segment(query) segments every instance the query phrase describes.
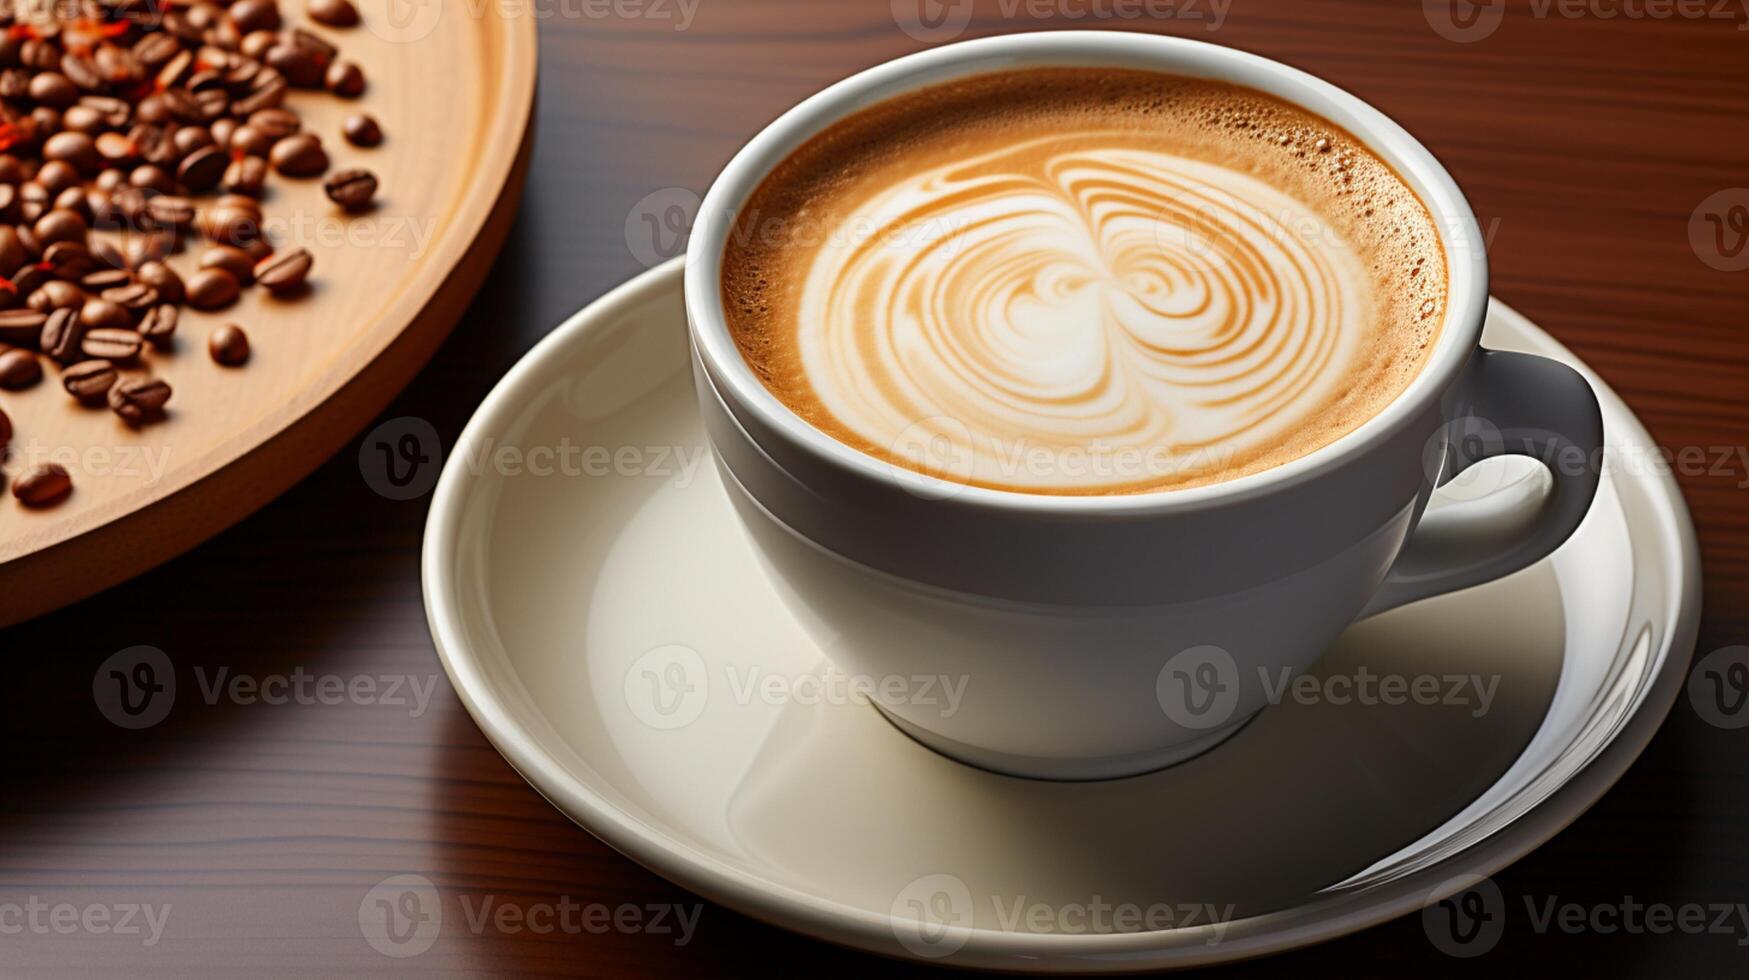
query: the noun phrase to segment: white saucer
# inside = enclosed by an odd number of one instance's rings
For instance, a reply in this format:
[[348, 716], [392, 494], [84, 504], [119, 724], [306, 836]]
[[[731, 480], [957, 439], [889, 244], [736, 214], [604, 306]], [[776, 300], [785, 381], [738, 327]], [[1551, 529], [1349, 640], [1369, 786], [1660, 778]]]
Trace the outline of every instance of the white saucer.
[[[436, 644], [451, 679], [479, 726], [522, 775], [570, 818], [635, 860], [710, 899], [802, 933], [880, 953], [1004, 970], [1111, 971], [1192, 965], [1259, 955], [1325, 940], [1420, 908], [1531, 851], [1593, 803], [1640, 753], [1680, 691], [1695, 637], [1699, 590], [1696, 542], [1675, 483], [1654, 466], [1650, 438], [1617, 396], [1588, 372], [1602, 397], [1613, 466], [1581, 531], [1551, 558], [1506, 580], [1400, 609], [1352, 628], [1318, 667], [1316, 675], [1499, 675], [1490, 709], [1473, 718], [1481, 698], [1436, 706], [1285, 702], [1210, 753], [1154, 775], [1100, 783], [1046, 783], [994, 775], [940, 758], [896, 730], [873, 709], [820, 690], [823, 660], [778, 603], [724, 497], [696, 416], [677, 261], [634, 279], [557, 328], [494, 389], [455, 447], [435, 496], [424, 549], [425, 596]], [[1486, 330], [1487, 345], [1576, 359], [1522, 316], [1496, 302]], [[1147, 919], [1176, 927], [1098, 933], [1099, 923], [1133, 928]], [[662, 472], [675, 455], [682, 446], [692, 477]]]

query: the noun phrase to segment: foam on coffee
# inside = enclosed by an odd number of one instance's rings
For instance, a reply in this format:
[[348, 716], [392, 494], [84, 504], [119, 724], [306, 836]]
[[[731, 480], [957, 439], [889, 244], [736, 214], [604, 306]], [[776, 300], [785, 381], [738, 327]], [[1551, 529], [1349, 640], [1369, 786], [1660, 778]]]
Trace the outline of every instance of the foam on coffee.
[[964, 483], [1037, 493], [1088, 494], [1135, 492], [1211, 483], [1277, 466], [1326, 445], [1381, 411], [1420, 370], [1444, 315], [1447, 271], [1433, 219], [1402, 179], [1343, 130], [1315, 115], [1247, 88], [1148, 72], [1064, 68], [997, 73], [930, 88], [863, 110], [809, 141], [774, 170], [741, 210], [725, 254], [722, 288], [731, 331], [745, 359], [778, 398], [820, 430], [874, 457]]

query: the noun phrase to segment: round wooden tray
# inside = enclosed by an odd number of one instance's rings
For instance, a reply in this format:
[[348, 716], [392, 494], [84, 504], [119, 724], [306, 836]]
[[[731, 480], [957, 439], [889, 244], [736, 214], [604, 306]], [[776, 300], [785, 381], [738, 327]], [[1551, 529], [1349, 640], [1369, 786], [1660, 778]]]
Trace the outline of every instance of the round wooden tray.
[[[522, 189], [532, 137], [537, 48], [534, 18], [506, 15], [503, 5], [444, 0], [410, 6], [397, 0], [363, 0], [363, 26], [336, 30], [309, 23], [302, 0], [281, 0], [287, 24], [313, 28], [366, 68], [370, 86], [361, 98], [349, 101], [322, 92], [294, 92], [290, 101], [328, 147], [333, 167], [366, 166], [382, 178], [377, 207], [366, 215], [346, 216], [323, 196], [321, 181], [272, 178], [265, 202], [268, 228], [277, 244], [308, 247], [316, 259], [307, 296], [281, 301], [254, 287], [233, 308], [209, 315], [185, 308], [174, 352], [148, 355], [141, 369], [168, 380], [175, 392], [166, 419], [135, 431], [105, 409], [80, 410], [62, 390], [55, 370], [30, 391], [0, 393], [15, 430], [6, 483], [33, 460], [54, 459], [72, 472], [76, 491], [59, 506], [34, 511], [0, 495], [0, 627], [84, 598], [161, 563], [233, 524], [297, 482], [374, 418], [427, 360], [464, 311], [508, 233]], [[245, 327], [254, 352], [246, 368], [220, 368], [205, 353], [207, 334], [226, 321]], [[343, 118], [361, 110], [377, 117], [386, 136], [374, 150], [352, 147], [339, 134]], [[197, 240], [170, 264], [188, 276], [202, 244]]]

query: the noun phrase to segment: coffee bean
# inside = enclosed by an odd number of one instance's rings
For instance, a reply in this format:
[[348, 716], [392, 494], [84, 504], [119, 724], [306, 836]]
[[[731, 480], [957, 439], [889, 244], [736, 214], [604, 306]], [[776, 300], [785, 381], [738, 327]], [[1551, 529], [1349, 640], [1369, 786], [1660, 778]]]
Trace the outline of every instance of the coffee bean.
[[287, 176], [298, 177], [315, 176], [328, 168], [328, 157], [319, 140], [313, 133], [297, 133], [281, 140], [273, 146], [268, 158], [275, 170]]
[[325, 64], [317, 53], [309, 48], [297, 44], [282, 42], [269, 49], [262, 58], [265, 63], [280, 72], [289, 84], [302, 88], [318, 88], [323, 81]]
[[160, 303], [160, 296], [157, 290], [143, 282], [135, 282], [106, 290], [102, 295], [102, 300], [116, 305], [129, 314], [129, 326], [135, 316], [141, 314]]
[[232, 106], [232, 113], [243, 118], [262, 109], [280, 106], [284, 102], [289, 85], [276, 70], [264, 68], [256, 77], [249, 92], [236, 100]]
[[54, 71], [44, 71], [31, 78], [27, 90], [29, 97], [39, 104], [57, 108], [64, 108], [75, 103], [80, 95], [79, 90], [66, 76]]
[[29, 117], [34, 124], [37, 138], [41, 138], [62, 129], [62, 116], [59, 109], [44, 105], [40, 105], [30, 110]]
[[31, 297], [37, 290], [50, 281], [49, 273], [38, 265], [30, 264], [19, 269], [13, 274], [12, 281], [15, 296]]
[[326, 71], [324, 83], [328, 90], [344, 98], [356, 98], [364, 92], [366, 85], [365, 75], [362, 70], [356, 63], [349, 61], [335, 61]]
[[0, 353], [0, 389], [16, 391], [31, 387], [38, 383], [42, 376], [41, 366], [36, 356], [31, 351], [14, 348]]
[[246, 33], [238, 48], [245, 57], [260, 60], [268, 49], [279, 42], [279, 36], [275, 31], [261, 30]]
[[[81, 175], [70, 163], [58, 160], [50, 160], [39, 167], [32, 183], [44, 189], [46, 197], [51, 198], [71, 187], [79, 186], [81, 182]], [[21, 185], [21, 191], [26, 185]]]
[[10, 443], [13, 435], [13, 425], [8, 415], [2, 410], [0, 410], [0, 452], [6, 450]]
[[254, 260], [239, 247], [220, 245], [205, 250], [200, 257], [198, 265], [202, 269], [221, 269], [232, 274], [243, 285], [251, 284], [254, 280]]
[[31, 294], [27, 302], [31, 308], [46, 313], [61, 309], [75, 309], [82, 306], [86, 297], [83, 290], [70, 281], [52, 280], [42, 284], [36, 291]]
[[83, 276], [79, 281], [79, 286], [88, 293], [96, 292], [100, 294], [105, 291], [129, 285], [132, 281], [132, 276], [123, 269], [100, 269]]
[[289, 291], [301, 285], [306, 279], [313, 264], [313, 256], [305, 249], [300, 248], [282, 255], [271, 256], [258, 262], [254, 270], [255, 279], [261, 285], [276, 293]]
[[18, 52], [18, 61], [26, 67], [42, 71], [50, 71], [58, 68], [61, 58], [60, 49], [45, 39], [33, 37], [23, 43]]
[[158, 96], [163, 102], [170, 117], [179, 123], [188, 124], [199, 124], [206, 118], [201, 105], [193, 93], [184, 88], [168, 88]]
[[337, 27], [348, 27], [355, 26], [361, 21], [357, 9], [349, 0], [310, 0], [307, 6], [307, 12], [311, 19], [325, 25]]
[[235, 202], [248, 201], [250, 205], [254, 204], [253, 199], [239, 196], [229, 196], [202, 212], [201, 227], [203, 234], [213, 241], [241, 246], [261, 238], [262, 230], [262, 216], [258, 206], [242, 206]]
[[104, 80], [90, 57], [78, 52], [72, 52], [62, 58], [60, 71], [79, 88], [88, 91], [94, 91], [104, 86]]
[[158, 230], [154, 230], [131, 236], [128, 240], [127, 245], [128, 266], [139, 269], [149, 263], [162, 260], [176, 249], [177, 237], [173, 232]]
[[113, 243], [106, 239], [97, 239], [89, 242], [88, 247], [91, 254], [101, 268], [115, 270], [123, 269], [126, 265], [126, 261], [120, 249]]
[[81, 347], [84, 330], [75, 308], [63, 306], [55, 309], [47, 315], [40, 334], [39, 347], [43, 353], [64, 365], [74, 364], [83, 358]]
[[141, 320], [138, 327], [139, 332], [156, 350], [167, 350], [172, 346], [179, 319], [179, 311], [177, 306], [171, 303], [165, 303], [149, 310]]
[[166, 166], [175, 161], [177, 157], [174, 138], [164, 126], [141, 122], [130, 129], [126, 138], [138, 159], [160, 166]]
[[84, 95], [79, 100], [77, 106], [95, 113], [101, 120], [104, 126], [117, 129], [125, 127], [131, 118], [133, 111], [131, 104], [123, 99], [99, 95]]
[[55, 463], [42, 463], [19, 475], [12, 483], [12, 493], [19, 502], [28, 507], [46, 507], [59, 502], [71, 494], [72, 484], [70, 476], [64, 467]]
[[289, 32], [288, 39], [291, 44], [313, 53], [324, 68], [338, 55], [338, 48], [318, 34], [301, 27], [294, 27]]
[[198, 98], [206, 93], [217, 90], [222, 92], [227, 86], [226, 78], [232, 63], [233, 53], [224, 47], [208, 44], [197, 57], [194, 73], [185, 81], [184, 87]]
[[207, 145], [192, 151], [179, 165], [177, 175], [179, 181], [186, 190], [197, 193], [211, 188], [218, 183], [230, 162], [226, 153], [215, 146]]
[[15, 226], [15, 232], [21, 245], [25, 250], [31, 261], [39, 260], [42, 256], [43, 250], [43, 245], [30, 226], [23, 224]]
[[155, 69], [183, 50], [173, 37], [159, 32], [142, 36], [133, 46], [132, 52], [141, 63], [149, 68]]
[[132, 333], [133, 318], [127, 308], [108, 298], [94, 297], [87, 300], [80, 309], [80, 318], [88, 331], [85, 343], [87, 356], [108, 357], [112, 355], [95, 353], [90, 350], [90, 342], [94, 334], [106, 329], [119, 329]]
[[210, 29], [210, 22], [216, 18], [216, 14], [209, 10], [207, 17], [201, 19], [206, 23], [198, 23], [195, 11], [175, 8], [166, 11], [162, 16], [162, 29], [185, 43], [197, 43], [203, 40], [205, 32]]
[[142, 264], [137, 271], [137, 277], [140, 282], [154, 289], [162, 301], [173, 304], [182, 302], [186, 294], [183, 281], [179, 275], [167, 265], [157, 260]]
[[243, 154], [247, 156], [265, 158], [270, 152], [277, 138], [252, 125], [245, 123], [233, 130], [229, 142], [229, 148], [232, 154]]
[[221, 88], [209, 88], [196, 93], [194, 97], [200, 112], [200, 118], [209, 123], [215, 121], [224, 116], [229, 109], [230, 103], [230, 96]]
[[231, 22], [239, 32], [245, 35], [252, 32], [275, 29], [280, 26], [281, 19], [276, 0], [239, 0], [229, 7], [228, 13]]
[[43, 143], [43, 156], [50, 160], [62, 161], [87, 174], [95, 173], [101, 167], [101, 158], [92, 137], [82, 132], [64, 131], [51, 136]]
[[103, 131], [106, 124], [101, 115], [96, 110], [82, 104], [76, 104], [63, 113], [62, 124], [67, 131], [80, 133], [93, 138]]
[[229, 55], [229, 60], [223, 68], [223, 84], [232, 91], [249, 90], [265, 67], [256, 58], [237, 53]]
[[94, 186], [87, 191], [91, 224], [94, 229], [115, 230], [126, 223], [121, 205], [117, 200], [115, 191]]
[[129, 184], [142, 190], [164, 195], [172, 194], [176, 189], [175, 179], [170, 172], [156, 164], [144, 164], [135, 168], [129, 175]]
[[221, 269], [208, 268], [196, 273], [189, 281], [187, 287], [187, 303], [197, 310], [210, 311], [228, 306], [236, 301], [240, 293], [240, 286], [236, 277]]
[[133, 52], [124, 48], [106, 44], [99, 47], [93, 57], [94, 64], [98, 74], [105, 83], [123, 89], [136, 85], [144, 80], [148, 72], [145, 66]]
[[362, 147], [375, 147], [382, 142], [382, 133], [379, 125], [374, 118], [366, 114], [355, 114], [345, 121], [343, 132], [346, 139], [354, 145]]
[[324, 189], [329, 199], [350, 211], [362, 210], [368, 207], [377, 189], [378, 180], [370, 171], [356, 168], [336, 172], [325, 181]]
[[260, 218], [263, 214], [263, 208], [260, 201], [250, 196], [242, 195], [223, 194], [214, 200], [214, 207], [239, 210]]
[[10, 226], [0, 224], [0, 275], [9, 276], [19, 268], [28, 258], [15, 230]]
[[222, 185], [228, 193], [257, 196], [264, 190], [268, 169], [264, 160], [257, 156], [245, 156], [231, 161], [223, 176]]
[[163, 227], [180, 229], [192, 226], [197, 213], [193, 202], [186, 198], [165, 194], [148, 198], [146, 212], [153, 222]]
[[0, 342], [22, 347], [39, 347], [43, 324], [48, 319], [45, 313], [30, 309], [12, 309], [0, 311]]
[[46, 212], [34, 225], [33, 230], [38, 240], [46, 246], [58, 242], [75, 241], [83, 243], [88, 230], [88, 225], [84, 218], [74, 211], [57, 208]]
[[241, 124], [238, 120], [231, 118], [222, 118], [214, 122], [209, 128], [209, 133], [212, 138], [213, 144], [223, 148], [229, 146], [230, 139], [234, 132]]
[[280, 108], [270, 108], [251, 113], [246, 123], [264, 134], [272, 140], [277, 141], [293, 135], [301, 130], [301, 118], [294, 112]]
[[[0, 71], [0, 98], [11, 100], [22, 100], [28, 98], [28, 91], [31, 75], [28, 71], [18, 68], [8, 68]], [[32, 129], [34, 135], [34, 125]]]
[[94, 215], [94, 211], [89, 194], [96, 193], [83, 187], [71, 187], [60, 193], [52, 203], [52, 208], [70, 211], [78, 215], [89, 225]]
[[78, 280], [97, 268], [97, 262], [85, 245], [76, 241], [61, 241], [49, 246], [43, 255], [42, 264], [47, 266], [52, 275], [70, 281]]
[[115, 413], [131, 425], [138, 425], [159, 415], [172, 394], [171, 387], [161, 379], [151, 378], [135, 378], [120, 381], [108, 391], [108, 404]]
[[250, 347], [248, 339], [243, 329], [234, 324], [225, 324], [213, 332], [209, 338], [208, 347], [210, 355], [214, 361], [220, 365], [234, 367], [246, 363], [250, 356]]
[[200, 148], [213, 145], [215, 141], [211, 132], [206, 126], [182, 126], [171, 133], [171, 142], [178, 154], [184, 157]]
[[143, 338], [131, 328], [131, 317], [128, 328], [101, 327], [89, 330], [83, 339], [82, 348], [86, 357], [105, 360], [120, 364], [130, 363], [138, 358], [143, 344]]
[[34, 224], [47, 210], [52, 196], [50, 191], [39, 183], [32, 181], [19, 185], [16, 191], [16, 218], [23, 224]]
[[120, 376], [112, 363], [102, 360], [88, 360], [67, 367], [61, 374], [61, 380], [64, 388], [75, 400], [88, 405], [102, 404], [107, 398], [107, 394]]

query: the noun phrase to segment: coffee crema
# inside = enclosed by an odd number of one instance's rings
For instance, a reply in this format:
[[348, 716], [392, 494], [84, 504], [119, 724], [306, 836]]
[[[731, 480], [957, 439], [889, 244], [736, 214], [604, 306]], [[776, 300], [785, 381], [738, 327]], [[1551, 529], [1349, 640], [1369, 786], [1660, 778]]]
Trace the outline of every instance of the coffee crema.
[[772, 393], [807, 422], [864, 453], [914, 471], [976, 486], [1046, 494], [1130, 493], [1210, 484], [1278, 466], [1326, 445], [1376, 415], [1416, 377], [1438, 332], [1447, 299], [1447, 265], [1432, 216], [1404, 181], [1346, 131], [1316, 115], [1247, 88], [1144, 71], [1053, 68], [996, 73], [931, 87], [863, 110], [814, 137], [773, 170], [740, 211], [725, 252], [722, 290], [728, 324], [742, 355]]

